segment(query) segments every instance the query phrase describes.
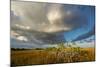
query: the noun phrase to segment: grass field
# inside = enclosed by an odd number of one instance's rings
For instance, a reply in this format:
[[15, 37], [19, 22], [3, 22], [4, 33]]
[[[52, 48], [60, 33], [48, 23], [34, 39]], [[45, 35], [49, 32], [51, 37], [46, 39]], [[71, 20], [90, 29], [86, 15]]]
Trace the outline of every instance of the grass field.
[[95, 61], [95, 49], [93, 48], [66, 48], [60, 49], [54, 48], [52, 49], [41, 49], [35, 50], [37, 49], [23, 50], [11, 50], [11, 66], [17, 66], [22, 65], [20, 66], [25, 65], [31, 65], [44, 64], [48, 64], [61, 63], [65, 63], [80, 62], [91, 61]]

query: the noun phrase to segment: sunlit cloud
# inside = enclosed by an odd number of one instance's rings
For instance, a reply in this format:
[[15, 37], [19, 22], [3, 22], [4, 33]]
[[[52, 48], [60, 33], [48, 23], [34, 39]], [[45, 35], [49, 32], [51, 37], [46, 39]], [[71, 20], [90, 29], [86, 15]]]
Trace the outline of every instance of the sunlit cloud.
[[15, 31], [11, 31], [11, 35], [14, 36], [18, 36], [21, 35], [15, 32]]
[[[82, 30], [82, 28], [86, 30], [87, 30], [88, 27], [90, 27], [89, 24], [90, 17], [88, 17], [86, 13], [83, 13], [86, 11], [80, 10], [84, 8], [83, 7], [82, 8], [80, 4], [80, 7], [76, 5], [66, 5], [54, 3], [32, 2], [16, 1], [11, 1], [11, 37], [14, 37], [15, 40], [13, 41], [18, 41], [20, 43], [21, 41], [21, 44], [25, 42], [29, 43], [28, 44], [28, 46], [30, 42], [32, 46], [33, 44], [35, 48], [36, 45], [44, 45], [51, 44], [55, 44], [62, 43], [60, 42], [66, 43], [66, 42], [68, 38], [68, 36], [69, 35], [63, 33], [67, 33], [70, 32], [80, 29], [81, 31], [79, 32], [84, 33], [86, 33], [86, 31]], [[80, 34], [80, 36], [83, 35], [76, 32], [73, 32], [69, 37], [74, 37], [74, 39], [76, 39], [74, 35], [77, 35], [78, 38]], [[73, 40], [70, 38], [68, 39], [71, 39], [70, 41], [72, 41]], [[83, 9], [86, 10], [87, 13], [87, 9]], [[89, 36], [91, 36], [90, 34]], [[87, 38], [86, 36], [85, 38]], [[82, 37], [81, 39], [83, 39]], [[92, 22], [91, 23], [92, 25]]]
[[22, 41], [26, 41], [27, 43], [28, 39], [24, 36], [18, 36], [17, 39], [18, 40]]
[[24, 26], [17, 24], [14, 25], [19, 28], [28, 30], [31, 29], [30, 26]]
[[[76, 28], [86, 24], [87, 21], [84, 20], [85, 17], [80, 14], [79, 11], [72, 10], [68, 9], [65, 11], [63, 7], [64, 7], [63, 5], [59, 4], [54, 4], [40, 3], [34, 2], [36, 3], [30, 2], [19, 2], [13, 1], [11, 2], [12, 6], [11, 4], [11, 9], [14, 14], [13, 16], [16, 16], [20, 18], [20, 20], [19, 19], [18, 19], [12, 22], [15, 23], [13, 22], [17, 23], [18, 22], [15, 22], [19, 20], [20, 24], [19, 22], [19, 25], [25, 26], [29, 25], [27, 26], [30, 26], [30, 30], [31, 29], [43, 32], [50, 32], [48, 33], [54, 32], [65, 31], [69, 31], [73, 29], [77, 29]], [[12, 18], [11, 20], [13, 20]], [[73, 22], [72, 20], [73, 18]], [[76, 13], [78, 14], [75, 14]]]

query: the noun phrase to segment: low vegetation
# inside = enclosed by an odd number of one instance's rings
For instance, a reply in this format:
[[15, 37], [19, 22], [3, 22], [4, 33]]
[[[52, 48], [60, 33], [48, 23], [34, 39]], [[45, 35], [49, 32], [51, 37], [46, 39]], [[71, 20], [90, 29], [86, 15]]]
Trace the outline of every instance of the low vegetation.
[[95, 49], [93, 48], [81, 48], [77, 46], [78, 47], [71, 47], [73, 46], [66, 47], [62, 44], [61, 44], [57, 47], [53, 47], [42, 49], [43, 48], [29, 49], [11, 49], [11, 66], [17, 66], [22, 65], [20, 66], [25, 65], [32, 65], [43, 64], [47, 64], [62, 63], [66, 63], [79, 62], [94, 61], [95, 59]]

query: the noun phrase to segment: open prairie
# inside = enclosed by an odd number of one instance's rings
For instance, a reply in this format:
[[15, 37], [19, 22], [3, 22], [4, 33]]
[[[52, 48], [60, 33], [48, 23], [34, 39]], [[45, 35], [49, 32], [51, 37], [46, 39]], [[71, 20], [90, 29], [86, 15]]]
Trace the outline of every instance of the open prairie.
[[11, 66], [17, 66], [22, 65], [20, 66], [25, 65], [31, 65], [44, 64], [48, 64], [61, 63], [65, 63], [80, 62], [91, 61], [95, 61], [95, 48], [65, 48], [61, 49], [54, 48], [50, 49], [35, 49], [21, 50], [11, 50]]

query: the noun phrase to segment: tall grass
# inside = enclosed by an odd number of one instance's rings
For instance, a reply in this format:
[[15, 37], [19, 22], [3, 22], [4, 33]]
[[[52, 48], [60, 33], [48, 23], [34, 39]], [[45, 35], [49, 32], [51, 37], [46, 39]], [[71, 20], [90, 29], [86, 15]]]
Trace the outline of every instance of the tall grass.
[[64, 46], [63, 42], [62, 44], [59, 44], [57, 48], [55, 47], [48, 48], [42, 49], [38, 49], [24, 50], [11, 50], [11, 65], [14, 66], [18, 65], [16, 66], [21, 65], [30, 65], [43, 64], [47, 64], [62, 63], [66, 63], [79, 62], [90, 61], [94, 61], [95, 59], [95, 53], [94, 48], [81, 48], [77, 46], [78, 47], [74, 47], [70, 46], [68, 47]]

